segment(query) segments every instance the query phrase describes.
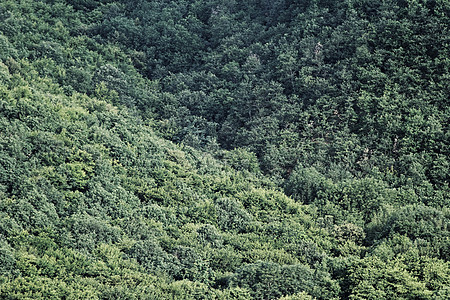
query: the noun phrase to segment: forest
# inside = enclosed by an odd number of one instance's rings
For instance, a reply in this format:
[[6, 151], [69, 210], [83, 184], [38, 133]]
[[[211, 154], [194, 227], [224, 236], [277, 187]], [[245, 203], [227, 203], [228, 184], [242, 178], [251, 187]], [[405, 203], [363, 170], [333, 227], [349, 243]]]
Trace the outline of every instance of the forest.
[[256, 299], [302, 300], [325, 299], [450, 299], [450, 0], [66, 0], [1, 0], [0, 5], [0, 299]]

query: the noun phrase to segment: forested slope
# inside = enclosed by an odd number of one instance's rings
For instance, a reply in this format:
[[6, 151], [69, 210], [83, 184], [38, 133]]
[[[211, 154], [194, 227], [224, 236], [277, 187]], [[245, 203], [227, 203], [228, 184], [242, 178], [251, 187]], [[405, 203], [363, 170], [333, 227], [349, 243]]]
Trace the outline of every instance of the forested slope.
[[450, 4], [447, 0], [241, 1], [200, 0], [186, 1], [26, 0], [0, 2], [0, 298], [13, 299], [442, 299], [450, 298], [449, 126]]

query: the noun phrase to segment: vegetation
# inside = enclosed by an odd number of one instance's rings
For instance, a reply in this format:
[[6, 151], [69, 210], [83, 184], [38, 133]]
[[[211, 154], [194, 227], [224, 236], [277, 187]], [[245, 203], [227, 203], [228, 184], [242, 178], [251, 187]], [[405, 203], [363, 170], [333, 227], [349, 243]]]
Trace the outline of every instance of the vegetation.
[[0, 230], [0, 299], [437, 299], [450, 299], [450, 127], [450, 2], [446, 0], [354, 0], [261, 1], [185, 0], [170, 1], [130, 0], [24, 0], [0, 2]]

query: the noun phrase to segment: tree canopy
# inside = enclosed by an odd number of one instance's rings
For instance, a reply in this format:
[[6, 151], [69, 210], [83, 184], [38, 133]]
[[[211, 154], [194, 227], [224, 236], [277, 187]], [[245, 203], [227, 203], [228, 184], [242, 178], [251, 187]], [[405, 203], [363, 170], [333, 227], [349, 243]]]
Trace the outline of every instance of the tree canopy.
[[0, 299], [450, 299], [450, 187], [450, 127], [450, 2], [445, 0], [310, 0], [306, 1], [140, 0], [42, 0], [4, 1], [0, 2], [0, 230]]

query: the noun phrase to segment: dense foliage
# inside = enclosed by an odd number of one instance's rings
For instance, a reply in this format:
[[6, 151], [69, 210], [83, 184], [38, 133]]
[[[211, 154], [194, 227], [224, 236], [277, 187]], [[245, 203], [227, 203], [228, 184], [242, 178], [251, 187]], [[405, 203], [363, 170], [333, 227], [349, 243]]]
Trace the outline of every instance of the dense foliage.
[[175, 1], [109, 0], [4, 0], [0, 5], [0, 299], [450, 299], [450, 119], [450, 1], [444, 0], [341, 0], [269, 1], [179, 0]]

